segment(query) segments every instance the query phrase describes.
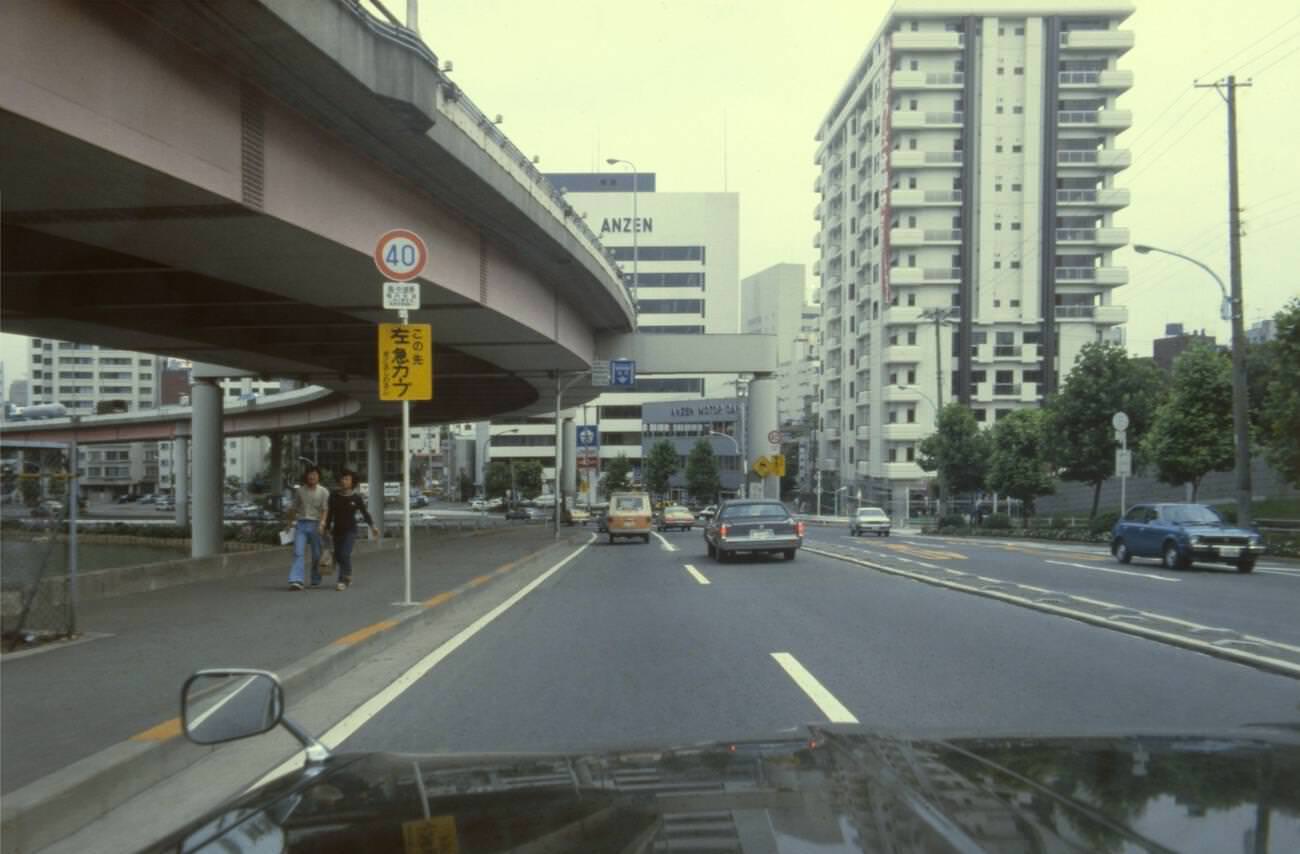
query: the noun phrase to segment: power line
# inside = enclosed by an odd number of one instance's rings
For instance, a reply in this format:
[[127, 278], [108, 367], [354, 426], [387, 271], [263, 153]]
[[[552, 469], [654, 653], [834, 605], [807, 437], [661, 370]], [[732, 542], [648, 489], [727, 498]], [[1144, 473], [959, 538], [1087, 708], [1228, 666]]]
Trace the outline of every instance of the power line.
[[1300, 52], [1300, 47], [1297, 47], [1262, 68], [1251, 73], [1254, 75], [1261, 75], [1278, 64], [1290, 57]]
[[1203, 114], [1197, 121], [1190, 126], [1176, 139], [1153, 157], [1146, 161], [1144, 165], [1127, 176], [1130, 185], [1134, 184], [1140, 176], [1148, 172], [1165, 155], [1176, 148], [1177, 144], [1217, 112], [1217, 106], [1212, 104], [1210, 109]]
[[1272, 37], [1295, 21], [1300, 19], [1300, 12], [1277, 26], [1273, 27], [1264, 35], [1214, 65], [1205, 73], [1201, 75], [1196, 79], [1208, 78], [1215, 70], [1223, 67], [1244, 53]]

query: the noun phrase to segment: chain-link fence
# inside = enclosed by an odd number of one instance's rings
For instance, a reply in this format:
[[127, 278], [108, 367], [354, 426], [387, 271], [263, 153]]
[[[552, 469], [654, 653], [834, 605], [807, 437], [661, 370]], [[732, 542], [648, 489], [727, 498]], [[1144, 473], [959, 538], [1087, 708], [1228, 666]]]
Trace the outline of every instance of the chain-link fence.
[[75, 618], [68, 580], [69, 565], [67, 476], [60, 465], [52, 471], [44, 467], [27, 468], [18, 475], [18, 484], [5, 508], [3, 535], [0, 539], [0, 631], [6, 651], [45, 640], [69, 636], [75, 631]]

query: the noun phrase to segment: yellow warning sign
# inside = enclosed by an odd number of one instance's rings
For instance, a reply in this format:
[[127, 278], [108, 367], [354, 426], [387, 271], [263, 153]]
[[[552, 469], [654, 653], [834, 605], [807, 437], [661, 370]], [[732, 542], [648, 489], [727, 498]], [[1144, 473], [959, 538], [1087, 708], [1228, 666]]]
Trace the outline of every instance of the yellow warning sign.
[[402, 826], [404, 854], [458, 854], [459, 848], [454, 816], [447, 815], [404, 822]]
[[431, 332], [430, 324], [379, 324], [379, 377], [380, 401], [432, 400], [432, 388], [432, 370], [433, 366]]

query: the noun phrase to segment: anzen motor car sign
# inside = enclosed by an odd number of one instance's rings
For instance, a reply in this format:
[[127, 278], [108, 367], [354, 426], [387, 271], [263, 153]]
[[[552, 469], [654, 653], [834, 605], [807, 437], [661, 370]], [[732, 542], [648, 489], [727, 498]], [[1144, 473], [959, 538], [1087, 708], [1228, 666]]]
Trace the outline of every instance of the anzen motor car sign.
[[432, 400], [432, 363], [431, 324], [379, 324], [379, 374], [380, 400], [388, 401]]

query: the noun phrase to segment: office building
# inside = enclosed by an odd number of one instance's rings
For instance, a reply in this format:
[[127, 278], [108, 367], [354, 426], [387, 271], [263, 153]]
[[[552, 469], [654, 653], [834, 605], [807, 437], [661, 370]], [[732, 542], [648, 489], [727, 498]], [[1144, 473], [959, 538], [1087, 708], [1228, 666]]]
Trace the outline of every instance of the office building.
[[[635, 217], [632, 174], [625, 171], [604, 173], [565, 173], [546, 176], [608, 247], [626, 275], [638, 309], [638, 330], [644, 334], [674, 333], [679, 334], [734, 333], [740, 331], [738, 256], [738, 195], [734, 193], [660, 192], [654, 172], [635, 176]], [[639, 378], [635, 389], [609, 392], [572, 412], [576, 425], [590, 425], [597, 429], [600, 461], [626, 455], [637, 472], [642, 458], [642, 404], [669, 400], [737, 397], [736, 377], [713, 375], [665, 375]], [[490, 427], [491, 441], [484, 460], [534, 459], [542, 464], [546, 492], [554, 491], [554, 425], [552, 416], [495, 420]], [[640, 255], [634, 262], [634, 242]]]
[[932, 432], [938, 406], [957, 399], [986, 425], [1017, 408], [1035, 406], [1056, 389], [1085, 343], [1108, 339], [1107, 330], [1126, 321], [1126, 309], [1113, 303], [1113, 289], [1127, 282], [1127, 271], [1112, 264], [1113, 251], [1129, 243], [1127, 230], [1115, 224], [1116, 213], [1129, 204], [1129, 191], [1116, 185], [1131, 156], [1116, 140], [1133, 119], [1116, 101], [1134, 83], [1131, 72], [1118, 67], [1135, 38], [1120, 26], [1134, 8], [1126, 2], [1016, 0], [986, 7], [928, 0], [897, 0], [817, 129], [818, 234], [823, 374], [819, 389], [820, 465], [872, 502], [902, 508], [908, 488], [924, 487], [930, 477], [916, 464], [917, 444]]
[[1204, 330], [1194, 331], [1185, 331], [1182, 323], [1171, 323], [1166, 324], [1164, 337], [1152, 341], [1152, 360], [1164, 371], [1171, 372], [1175, 361], [1184, 352], [1193, 346], [1208, 346], [1212, 348], [1216, 346], [1216, 339]]
[[11, 381], [8, 387], [8, 394], [7, 403], [17, 406], [26, 406], [30, 404], [30, 380], [26, 379], [16, 379]]
[[1256, 344], [1272, 341], [1277, 339], [1277, 331], [1275, 319], [1270, 317], [1253, 323], [1246, 331], [1246, 338], [1249, 343]]
[[[669, 480], [669, 498], [674, 501], [688, 500], [686, 471], [688, 457], [695, 445], [702, 439], [708, 442], [719, 464], [719, 481], [723, 495], [733, 495], [740, 489], [743, 479], [740, 462], [745, 440], [742, 431], [743, 416], [740, 402], [731, 397], [714, 399], [689, 399], [672, 401], [646, 402], [641, 406], [643, 427], [641, 455], [642, 459], [658, 441], [665, 440], [672, 444], [677, 454], [677, 470]], [[701, 501], [712, 501], [714, 496], [696, 496]]]

